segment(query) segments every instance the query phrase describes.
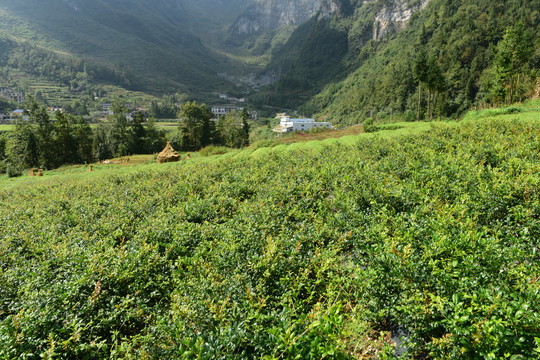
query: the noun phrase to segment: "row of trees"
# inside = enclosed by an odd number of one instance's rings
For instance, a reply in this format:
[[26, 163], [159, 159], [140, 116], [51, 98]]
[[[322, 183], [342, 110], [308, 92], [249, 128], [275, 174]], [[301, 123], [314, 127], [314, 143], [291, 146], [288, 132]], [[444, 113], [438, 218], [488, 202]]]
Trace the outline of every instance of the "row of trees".
[[[0, 139], [0, 173], [7, 172], [12, 176], [19, 175], [24, 169], [31, 168], [51, 169], [66, 164], [81, 164], [131, 154], [149, 154], [159, 151], [164, 147], [167, 140], [165, 132], [157, 128], [154, 118], [146, 119], [143, 113], [139, 112], [132, 116], [127, 116], [128, 110], [119, 100], [113, 103], [112, 108], [114, 115], [109, 116], [108, 122], [97, 124], [93, 130], [83, 117], [65, 113], [57, 112], [54, 119], [51, 119], [45, 107], [30, 97], [27, 106], [29, 119], [16, 122], [14, 131]], [[195, 151], [210, 145], [219, 145], [239, 148], [249, 145], [249, 128], [247, 111], [229, 113], [216, 121], [207, 105], [188, 102], [180, 106], [178, 131], [171, 140], [175, 148], [187, 151]]]
[[427, 88], [428, 92], [427, 97], [427, 103], [426, 118], [430, 121], [433, 117], [433, 109], [435, 106], [435, 100], [436, 96], [442, 93], [446, 88], [446, 82], [436, 58], [434, 55], [428, 57], [425, 50], [422, 48], [415, 62], [413, 71], [416, 81], [418, 81], [418, 99], [417, 120], [420, 120], [421, 116], [422, 92], [423, 88]]
[[[536, 76], [530, 66], [529, 62], [534, 52], [534, 43], [531, 31], [526, 29], [521, 22], [507, 28], [503, 37], [491, 50], [493, 57], [492, 63], [484, 72], [480, 81], [480, 87], [475, 84], [474, 78], [469, 78], [465, 90], [467, 98], [474, 99], [480, 89], [482, 93], [482, 101], [495, 105], [504, 104], [508, 105], [514, 102], [524, 100], [526, 89], [531, 87], [530, 81], [535, 82]], [[429, 120], [433, 118], [433, 110], [438, 104], [438, 113], [440, 117], [441, 106], [444, 102], [444, 95], [448, 89], [448, 85], [437, 57], [434, 53], [429, 56], [423, 46], [415, 59], [413, 70], [414, 79], [418, 84], [418, 95], [417, 120], [421, 119], [422, 111], [425, 107], [425, 118]], [[421, 96], [427, 88], [427, 106]]]
[[507, 29], [503, 38], [493, 50], [494, 56], [494, 60], [492, 66], [488, 68], [483, 77], [483, 85], [488, 91], [488, 96], [492, 103], [497, 104], [509, 104], [514, 102], [523, 100], [526, 86], [531, 77], [531, 68], [529, 62], [535, 50], [535, 46], [532, 33], [528, 30], [520, 23], [508, 28]]
[[15, 123], [15, 129], [0, 141], [0, 172], [6, 172], [11, 176], [19, 175], [26, 168], [38, 168], [51, 169], [66, 164], [75, 164], [88, 163], [116, 156], [122, 156], [132, 153], [152, 153], [161, 150], [166, 142], [165, 132], [158, 129], [152, 119], [148, 120], [139, 112], [129, 121], [126, 115], [127, 109], [119, 102], [114, 104], [114, 114], [108, 123], [100, 123], [93, 130], [87, 121], [82, 117], [66, 113], [57, 112], [54, 119], [51, 119], [45, 107], [30, 98], [27, 105], [29, 120], [20, 120]]
[[30, 102], [29, 121], [17, 121], [13, 132], [4, 140], [5, 146], [2, 162], [2, 166], [11, 176], [20, 174], [24, 168], [38, 167], [48, 169], [57, 167], [63, 164], [74, 163], [83, 163], [92, 161], [93, 138], [92, 130], [87, 122], [83, 118], [57, 112], [55, 121], [51, 121], [46, 109], [34, 102]]
[[96, 159], [101, 160], [117, 156], [124, 156], [130, 154], [150, 154], [161, 150], [164, 146], [166, 142], [165, 132], [157, 128], [154, 119], [146, 119], [142, 112], [138, 112], [129, 119], [127, 115], [129, 111], [122, 102], [117, 101], [112, 104], [113, 115], [109, 117], [109, 122], [99, 124], [94, 133], [94, 154]]

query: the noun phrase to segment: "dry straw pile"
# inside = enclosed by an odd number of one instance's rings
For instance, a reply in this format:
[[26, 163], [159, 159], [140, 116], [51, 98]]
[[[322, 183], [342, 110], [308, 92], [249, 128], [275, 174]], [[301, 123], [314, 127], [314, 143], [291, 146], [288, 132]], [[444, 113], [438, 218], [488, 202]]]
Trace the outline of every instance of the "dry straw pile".
[[165, 148], [159, 153], [157, 157], [157, 163], [175, 162], [180, 161], [181, 157], [174, 149], [171, 145], [169, 141]]

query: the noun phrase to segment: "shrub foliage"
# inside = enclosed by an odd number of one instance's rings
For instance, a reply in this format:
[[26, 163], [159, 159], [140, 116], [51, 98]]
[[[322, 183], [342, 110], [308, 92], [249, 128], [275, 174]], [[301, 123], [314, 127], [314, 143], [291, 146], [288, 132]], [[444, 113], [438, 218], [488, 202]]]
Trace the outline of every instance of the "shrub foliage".
[[539, 249], [540, 245], [540, 125], [516, 121], [470, 121], [462, 125], [435, 127], [426, 135], [385, 140], [376, 137], [361, 140], [352, 147], [338, 144], [314, 150], [269, 151], [265, 156], [238, 155], [221, 161], [142, 167], [94, 180], [83, 179], [59, 184], [0, 190], [0, 359], [37, 358], [103, 359], [108, 358], [203, 359], [339, 359], [395, 356], [387, 338], [398, 328], [404, 339], [404, 357], [457, 359], [538, 358], [540, 347]]

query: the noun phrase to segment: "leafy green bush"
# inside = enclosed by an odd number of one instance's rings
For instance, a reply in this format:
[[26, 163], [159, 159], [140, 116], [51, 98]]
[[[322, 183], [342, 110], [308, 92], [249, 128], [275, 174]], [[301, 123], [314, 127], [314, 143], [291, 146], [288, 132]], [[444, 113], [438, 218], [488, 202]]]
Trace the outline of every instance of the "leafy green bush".
[[224, 146], [222, 146], [210, 145], [200, 150], [199, 154], [202, 156], [209, 156], [225, 154], [231, 151], [232, 149], [228, 147]]
[[370, 133], [371, 132], [375, 132], [379, 130], [379, 128], [378, 127], [374, 125], [374, 122], [372, 118], [365, 118], [363, 126], [364, 132]]
[[102, 176], [0, 190], [0, 228], [0, 358], [35, 358], [56, 356], [60, 358], [258, 359], [309, 358], [313, 359], [391, 358], [398, 357], [390, 340], [394, 328], [404, 329], [403, 358], [465, 359], [480, 358], [537, 358], [540, 345], [540, 294], [538, 250], [540, 246], [540, 159], [538, 150], [540, 126], [537, 122], [495, 120], [436, 126], [426, 134], [389, 139], [361, 138], [350, 146], [336, 143], [320, 149], [276, 147], [256, 155], [203, 159], [163, 166], [143, 165]]
[[7, 163], [6, 167], [5, 165], [6, 172], [5, 172], [8, 177], [12, 178], [21, 176], [23, 171], [19, 166], [8, 163]]
[[404, 120], [408, 122], [411, 122], [416, 120], [416, 114], [411, 110], [407, 110], [405, 114]]
[[2, 159], [4, 160], [0, 160], [0, 174], [7, 174], [7, 159]]

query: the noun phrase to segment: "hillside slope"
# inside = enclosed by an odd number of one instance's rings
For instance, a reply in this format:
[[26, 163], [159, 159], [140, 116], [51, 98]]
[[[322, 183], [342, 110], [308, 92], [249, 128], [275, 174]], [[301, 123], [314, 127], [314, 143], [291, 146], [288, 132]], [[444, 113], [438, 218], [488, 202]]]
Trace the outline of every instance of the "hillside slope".
[[[313, 18], [295, 31], [282, 49], [278, 50], [263, 75], [273, 74], [279, 80], [266, 91], [252, 99], [262, 104], [294, 108], [307, 103], [301, 110], [307, 113], [317, 112], [339, 123], [354, 123], [370, 115], [383, 117], [391, 112], [403, 113], [416, 110], [418, 87], [414, 65], [421, 50], [434, 60], [441, 72], [443, 83], [435, 99], [438, 115], [445, 116], [460, 114], [475, 103], [496, 103], [488, 98], [489, 78], [494, 78], [493, 69], [496, 56], [493, 50], [504, 37], [509, 28], [521, 26], [532, 53], [526, 62], [520, 66], [522, 73], [521, 78], [526, 80], [521, 91], [523, 96], [530, 96], [540, 67], [540, 44], [538, 10], [535, 1], [500, 0], [496, 1], [466, 1], [432, 0], [428, 2], [384, 1], [362, 2], [364, 1], [334, 1], [337, 9], [331, 18]], [[422, 102], [422, 115], [427, 109], [427, 102]]]
[[402, 336], [404, 357], [470, 358], [536, 357], [540, 350], [538, 340], [540, 297], [538, 249], [540, 245], [540, 124], [526, 114], [538, 114], [538, 105], [472, 114], [466, 122], [435, 126], [427, 133], [390, 139], [362, 138], [350, 145], [336, 144], [317, 149], [303, 148], [200, 161], [129, 167], [67, 175], [60, 181], [32, 177], [32, 185], [0, 189], [0, 280], [0, 358], [36, 358], [51, 355], [67, 358], [198, 358], [251, 359], [257, 358], [358, 359], [391, 356], [396, 349], [390, 341]]
[[[36, 0], [0, 1], [0, 33], [13, 43], [22, 46], [18, 53], [28, 53], [28, 46], [37, 48], [50, 63], [32, 62], [30, 66], [57, 71], [53, 62], [61, 56], [70, 56], [74, 62], [103, 68], [97, 76], [81, 70], [63, 72], [89, 80], [106, 79], [121, 86], [160, 94], [181, 91], [201, 99], [216, 99], [216, 93], [229, 92], [241, 96], [258, 91], [261, 86], [271, 84], [262, 93], [251, 96], [252, 104], [262, 109], [266, 106], [296, 109], [308, 114], [314, 113], [342, 124], [358, 123], [365, 116], [382, 117], [398, 113], [412, 121], [416, 110], [417, 118], [457, 116], [473, 105], [481, 106], [518, 101], [531, 95], [536, 85], [540, 64], [539, 16], [535, 0], [501, 0], [493, 1], [407, 0], [325, 0], [310, 2], [302, 0], [236, 0], [232, 1], [212, 0], [136, 0], [53, 0], [46, 2]], [[527, 58], [511, 62], [520, 73], [497, 69], [495, 60], [506, 61], [494, 51], [509, 31], [528, 41]], [[437, 84], [416, 79], [415, 65], [419, 54], [424, 54], [438, 76]], [[510, 99], [502, 101], [500, 94], [510, 89]], [[8, 59], [11, 67], [20, 70], [17, 61]]]
[[[49, 49], [60, 50], [77, 56], [127, 69], [131, 74], [132, 82], [142, 89], [158, 91], [162, 93], [179, 89], [197, 93], [214, 90], [218, 91], [232, 87], [217, 75], [220, 71], [234, 69], [237, 65], [203, 45], [196, 31], [202, 28], [198, 25], [212, 23], [209, 17], [221, 9], [214, 6], [214, 11], [204, 17], [204, 8], [194, 2], [181, 2], [169, 0], [155, 1], [132, 1], [112, 0], [72, 1], [54, 0], [46, 2], [31, 0], [10, 1], [0, 0], [0, 19], [3, 24], [0, 30], [17, 38]], [[239, 5], [243, 1], [236, 1], [229, 6]], [[207, 1], [205, 6], [212, 5], [211, 1]]]
[[325, 85], [340, 81], [363, 63], [360, 55], [370, 43], [396, 34], [396, 32], [406, 27], [411, 16], [425, 7], [428, 1], [409, 2], [402, 0], [388, 1], [324, 0], [314, 15], [306, 22], [297, 27], [282, 47], [274, 49], [271, 62], [260, 76], [278, 79], [272, 87], [255, 99], [263, 98], [263, 103], [294, 108], [306, 101], [323, 89]]

